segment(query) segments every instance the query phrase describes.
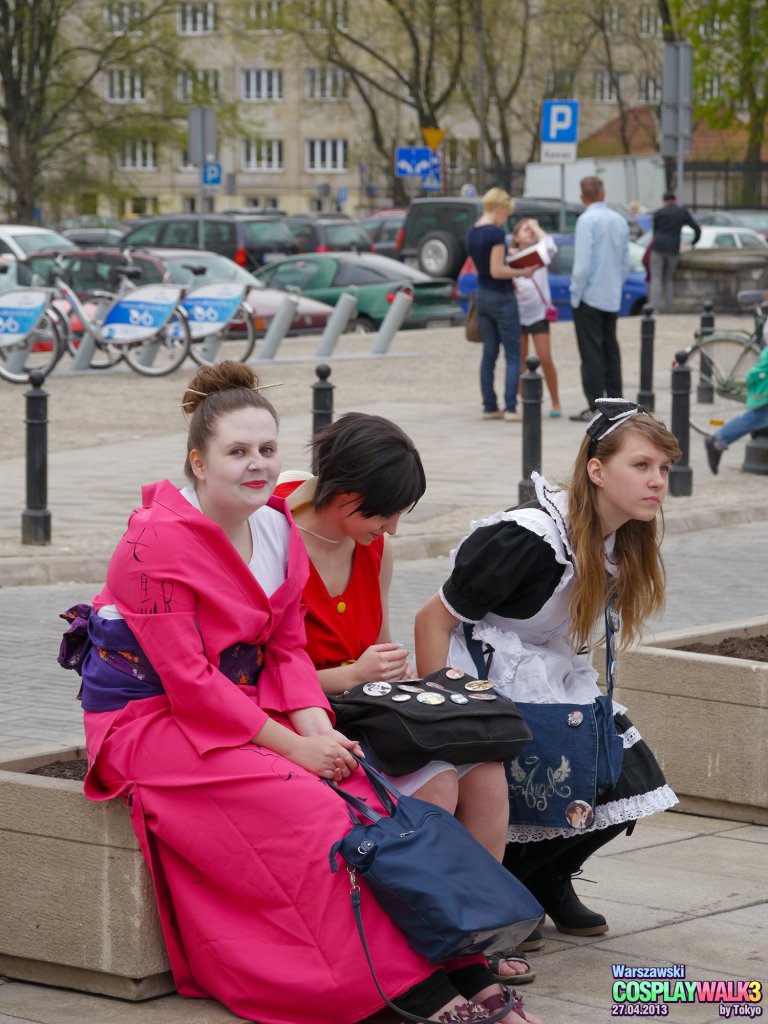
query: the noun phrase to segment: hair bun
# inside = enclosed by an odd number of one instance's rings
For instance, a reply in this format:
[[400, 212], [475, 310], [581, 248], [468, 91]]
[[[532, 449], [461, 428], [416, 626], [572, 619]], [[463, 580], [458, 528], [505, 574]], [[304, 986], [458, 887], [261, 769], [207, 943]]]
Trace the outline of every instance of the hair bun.
[[228, 360], [217, 364], [200, 368], [184, 392], [182, 398], [182, 408], [188, 413], [192, 414], [209, 395], [221, 391], [240, 388], [251, 390], [259, 386], [259, 377], [251, 367], [239, 362]]

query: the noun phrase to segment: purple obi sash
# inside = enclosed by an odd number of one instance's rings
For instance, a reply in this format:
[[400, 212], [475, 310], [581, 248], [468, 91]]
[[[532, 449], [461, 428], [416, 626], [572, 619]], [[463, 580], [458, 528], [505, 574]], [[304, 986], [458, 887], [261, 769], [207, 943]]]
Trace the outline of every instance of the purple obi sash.
[[[106, 619], [99, 616], [87, 605], [76, 605], [60, 616], [72, 624], [63, 637], [58, 659], [61, 666], [78, 671], [82, 677], [82, 686], [78, 696], [85, 711], [100, 712], [120, 709], [130, 701], [161, 695], [165, 692], [160, 679], [124, 619]], [[221, 652], [219, 670], [237, 686], [256, 686], [265, 657], [263, 645], [240, 642]]]

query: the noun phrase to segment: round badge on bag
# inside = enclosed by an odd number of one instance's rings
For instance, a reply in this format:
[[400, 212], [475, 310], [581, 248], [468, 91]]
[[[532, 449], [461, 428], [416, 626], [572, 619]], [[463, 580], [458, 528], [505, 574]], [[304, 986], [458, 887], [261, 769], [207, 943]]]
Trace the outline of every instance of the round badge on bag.
[[456, 680], [462, 678], [465, 674], [462, 670], [451, 668], [446, 670], [445, 674], [448, 679]]
[[421, 693], [425, 692], [422, 688], [414, 685], [408, 684], [398, 684], [398, 689], [409, 693]]
[[568, 714], [567, 719], [567, 725], [570, 727], [578, 727], [583, 722], [583, 712], [575, 710]]
[[493, 701], [497, 699], [497, 697], [495, 694], [481, 693], [471, 693], [469, 699], [485, 701]]
[[422, 692], [418, 694], [417, 699], [419, 702], [431, 705], [437, 705], [445, 702], [445, 698], [441, 693], [427, 692]]
[[392, 689], [391, 684], [381, 681], [365, 683], [362, 690], [366, 695], [375, 696], [382, 696], [390, 693]]
[[451, 701], [457, 704], [468, 704], [468, 698], [462, 694], [458, 693], [453, 693], [450, 697]]
[[591, 806], [586, 802], [582, 800], [574, 800], [567, 805], [565, 812], [566, 821], [576, 830], [584, 830], [590, 828], [594, 821], [594, 812]]
[[399, 693], [392, 696], [392, 700], [395, 702], [403, 702], [407, 701], [411, 699], [411, 695], [407, 693]]
[[475, 692], [476, 691], [485, 691], [493, 688], [493, 683], [488, 680], [473, 680], [465, 683], [465, 689]]

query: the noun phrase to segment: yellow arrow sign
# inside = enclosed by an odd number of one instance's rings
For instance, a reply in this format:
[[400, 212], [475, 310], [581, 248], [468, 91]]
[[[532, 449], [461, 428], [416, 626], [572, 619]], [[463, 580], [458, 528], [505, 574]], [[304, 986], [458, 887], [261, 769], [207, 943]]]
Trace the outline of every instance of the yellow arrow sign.
[[432, 127], [422, 128], [422, 135], [426, 144], [432, 151], [436, 151], [445, 137], [446, 133], [444, 130]]

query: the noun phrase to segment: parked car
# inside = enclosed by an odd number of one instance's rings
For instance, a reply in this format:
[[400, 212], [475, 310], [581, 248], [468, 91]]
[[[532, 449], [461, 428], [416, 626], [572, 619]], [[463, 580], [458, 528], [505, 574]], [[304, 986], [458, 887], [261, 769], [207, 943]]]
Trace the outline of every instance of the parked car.
[[[693, 248], [697, 251], [709, 249], [720, 249], [725, 250], [746, 249], [761, 250], [768, 249], [768, 242], [756, 232], [748, 228], [735, 225], [705, 225], [701, 227], [701, 237], [695, 247], [692, 246], [694, 235], [693, 229], [686, 225], [681, 231], [681, 252]], [[645, 250], [652, 240], [652, 231], [648, 231], [638, 240], [638, 244], [642, 245]]]
[[285, 223], [295, 238], [300, 253], [350, 251], [366, 252], [372, 249], [370, 237], [360, 224], [347, 218], [317, 217], [298, 215], [285, 217]]
[[[411, 202], [395, 245], [395, 252], [398, 258], [434, 277], [456, 277], [467, 258], [466, 239], [469, 230], [482, 213], [482, 202], [480, 198], [453, 197], [418, 198]], [[522, 197], [515, 199], [515, 209], [509, 220], [508, 226], [510, 231], [515, 222], [523, 217], [535, 217], [546, 232], [553, 233], [559, 229], [560, 205], [559, 200]], [[580, 205], [566, 204], [565, 231], [573, 231], [576, 220], [582, 209]]]
[[[142, 273], [136, 283], [141, 285], [171, 282], [183, 285], [187, 289], [218, 281], [238, 281], [248, 286], [247, 299], [254, 310], [254, 323], [257, 333], [264, 333], [286, 296], [286, 292], [268, 286], [228, 258], [206, 250], [172, 249], [136, 249], [127, 254], [123, 249], [76, 250], [65, 254], [62, 263], [62, 275], [81, 299], [96, 291], [115, 291], [121, 280], [116, 268], [129, 262], [139, 267]], [[323, 330], [332, 311], [331, 305], [299, 296], [299, 304], [288, 334], [314, 333]], [[28, 265], [44, 284], [52, 287], [57, 253], [38, 253], [28, 261]]]
[[33, 253], [43, 250], [51, 250], [64, 251], [75, 248], [75, 243], [57, 232], [43, 227], [15, 225], [0, 225], [0, 255], [8, 255], [20, 260], [25, 260]]
[[425, 327], [448, 326], [464, 322], [463, 312], [453, 298], [453, 282], [448, 279], [436, 279], [390, 258], [371, 253], [331, 253], [291, 257], [260, 270], [256, 276], [270, 285], [297, 290], [302, 294], [334, 305], [345, 291], [353, 291], [358, 301], [356, 328], [361, 331], [370, 331], [379, 328], [400, 288], [408, 288], [414, 296], [414, 302], [403, 325], [405, 329]]
[[[204, 214], [204, 248], [230, 258], [246, 270], [255, 270], [271, 260], [299, 252], [298, 245], [283, 216]], [[122, 244], [129, 247], [198, 248], [198, 217], [193, 214], [169, 214], [147, 218], [125, 234]]]
[[[574, 254], [574, 236], [554, 234], [553, 239], [559, 249], [548, 268], [550, 288], [553, 303], [558, 311], [558, 319], [564, 321], [573, 319], [570, 297], [570, 285]], [[642, 259], [644, 248], [637, 243], [630, 241], [630, 271], [623, 288], [619, 316], [639, 315], [648, 299], [648, 291]], [[458, 277], [457, 286], [459, 300], [465, 310], [470, 295], [477, 288], [477, 272], [473, 261], [469, 256]]]
[[693, 211], [693, 216], [701, 226], [726, 226], [730, 225], [750, 228], [768, 241], [768, 210], [761, 210], [737, 209], [735, 210], [699, 210]]
[[83, 248], [88, 248], [100, 245], [111, 247], [119, 246], [122, 242], [125, 231], [119, 228], [101, 227], [83, 227], [65, 230], [62, 234], [76, 245]]
[[370, 238], [372, 251], [388, 256], [395, 256], [395, 247], [398, 233], [404, 222], [406, 214], [406, 209], [392, 209], [377, 211], [359, 222]]

